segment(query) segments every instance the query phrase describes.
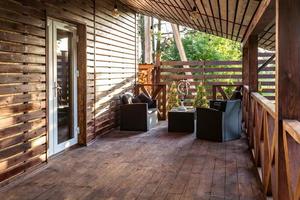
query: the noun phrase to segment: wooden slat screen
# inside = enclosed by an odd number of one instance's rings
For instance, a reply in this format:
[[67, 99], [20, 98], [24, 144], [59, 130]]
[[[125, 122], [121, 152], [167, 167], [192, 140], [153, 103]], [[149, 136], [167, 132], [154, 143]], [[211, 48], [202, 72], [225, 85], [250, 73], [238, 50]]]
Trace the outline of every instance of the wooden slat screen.
[[[212, 91], [212, 85], [238, 85], [242, 84], [242, 61], [190, 61], [186, 62], [176, 61], [162, 61], [160, 68], [160, 83], [164, 83], [168, 85], [168, 89], [175, 80], [176, 83], [181, 80], [189, 80], [191, 85], [190, 94], [186, 96], [186, 103], [191, 104], [196, 94], [196, 86], [201, 82], [206, 86], [207, 98], [211, 100], [213, 96]], [[259, 80], [261, 84], [262, 91], [261, 91], [264, 96], [271, 100], [274, 100], [275, 90], [275, 83], [274, 76], [275, 70], [274, 63], [265, 68], [259, 73]], [[259, 64], [263, 64], [266, 59], [262, 57], [263, 60], [259, 60]], [[189, 65], [191, 68], [182, 68], [183, 65]], [[262, 56], [263, 54], [259, 54]]]
[[117, 115], [118, 94], [132, 87], [132, 82], [135, 76], [136, 58], [135, 40], [136, 34], [136, 23], [135, 14], [119, 5], [120, 17], [115, 19], [110, 15], [113, 8], [113, 2], [108, 0], [95, 1], [97, 0], [49, 1], [27, 0], [9, 0], [0, 2], [0, 183], [9, 182], [11, 178], [37, 167], [46, 161], [47, 142], [46, 91], [47, 84], [46, 73], [46, 15], [73, 23], [86, 25], [87, 61], [86, 116], [86, 143], [91, 142], [97, 135], [105, 132], [118, 124]]

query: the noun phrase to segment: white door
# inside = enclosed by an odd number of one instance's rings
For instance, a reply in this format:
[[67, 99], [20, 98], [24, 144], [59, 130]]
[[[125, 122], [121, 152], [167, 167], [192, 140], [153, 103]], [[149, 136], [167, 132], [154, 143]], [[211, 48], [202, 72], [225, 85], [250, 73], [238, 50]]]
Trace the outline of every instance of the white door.
[[49, 18], [47, 23], [48, 27], [48, 72], [48, 115], [49, 128], [48, 149], [48, 156], [55, 154], [77, 143], [78, 139], [77, 116], [77, 60], [77, 49], [76, 42], [77, 44], [76, 26]]

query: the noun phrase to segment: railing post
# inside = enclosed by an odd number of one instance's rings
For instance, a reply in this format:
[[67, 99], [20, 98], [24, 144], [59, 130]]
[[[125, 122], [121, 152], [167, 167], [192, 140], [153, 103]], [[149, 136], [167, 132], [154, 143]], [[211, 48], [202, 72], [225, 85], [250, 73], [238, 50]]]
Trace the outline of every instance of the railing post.
[[212, 91], [213, 95], [211, 96], [213, 96], [213, 100], [216, 100], [217, 98], [217, 89], [216, 85], [212, 85]]
[[300, 45], [300, 29], [299, 25], [300, 15], [299, 10], [300, 4], [300, 0], [276, 0], [276, 98], [276, 122], [277, 140], [278, 142], [276, 150], [276, 173], [277, 177], [276, 182], [276, 189], [277, 195], [275, 199], [282, 200], [287, 200], [296, 199], [288, 192], [291, 186], [288, 182], [288, 174], [292, 177], [298, 175], [293, 173], [293, 171], [289, 171], [285, 163], [286, 156], [284, 151], [283, 126], [283, 120], [286, 119], [300, 120], [300, 84], [299, 80], [300, 74], [300, 57], [299, 53]]
[[161, 62], [160, 57], [161, 57], [160, 53], [157, 53], [156, 58], [155, 66], [156, 70], [155, 79], [156, 84], [159, 84], [160, 82], [160, 72]]

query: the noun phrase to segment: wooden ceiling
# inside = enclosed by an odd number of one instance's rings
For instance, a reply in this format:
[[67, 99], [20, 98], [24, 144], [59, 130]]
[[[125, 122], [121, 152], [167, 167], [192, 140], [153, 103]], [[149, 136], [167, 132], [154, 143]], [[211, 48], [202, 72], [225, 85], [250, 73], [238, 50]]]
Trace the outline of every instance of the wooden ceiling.
[[[250, 24], [262, 1], [258, 0], [119, 0], [124, 4], [139, 13], [146, 15], [155, 17], [162, 20], [188, 27], [222, 37], [237, 41], [242, 42], [248, 29]], [[259, 36], [259, 46], [266, 49], [273, 50], [275, 49], [275, 18], [274, 22], [268, 25], [265, 29]], [[191, 16], [194, 9], [196, 18], [192, 20]]]

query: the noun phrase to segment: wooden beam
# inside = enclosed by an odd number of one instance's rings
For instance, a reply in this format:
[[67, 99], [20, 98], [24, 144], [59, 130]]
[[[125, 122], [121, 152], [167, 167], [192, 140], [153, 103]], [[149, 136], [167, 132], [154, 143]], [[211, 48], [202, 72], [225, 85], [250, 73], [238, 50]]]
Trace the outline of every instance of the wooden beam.
[[144, 23], [145, 23], [144, 27], [145, 41], [145, 50], [144, 54], [145, 58], [145, 63], [149, 64], [153, 63], [152, 56], [152, 44], [151, 39], [152, 41], [151, 30], [151, 17], [145, 16], [144, 19]]
[[251, 35], [257, 35], [262, 32], [263, 32], [266, 27], [275, 19], [275, 0], [263, 0], [260, 4], [259, 8], [258, 8], [256, 13], [249, 26], [246, 32], [242, 41], [244, 44], [247, 42]]
[[79, 144], [87, 145], [87, 136], [86, 132], [87, 126], [87, 108], [86, 110], [87, 104], [87, 90], [86, 92], [87, 86], [87, 50], [86, 52], [87, 46], [87, 41], [86, 26], [81, 24], [77, 26], [78, 28], [77, 30], [79, 38], [78, 45], [78, 62], [77, 60], [79, 73], [78, 84], [78, 125], [80, 128], [80, 133], [78, 139]]
[[258, 68], [258, 73], [264, 69], [266, 66], [267, 68], [267, 65], [271, 63], [274, 59], [275, 58], [275, 54], [273, 55], [264, 63]]
[[300, 83], [300, 57], [299, 53], [300, 45], [300, 29], [299, 25], [300, 15], [299, 9], [300, 5], [300, 0], [276, 0], [276, 50], [277, 48], [276, 62], [276, 131], [278, 138], [278, 144], [276, 152], [276, 171], [277, 175], [276, 184], [276, 188], [277, 194], [275, 194], [278, 200], [289, 199], [295, 199], [289, 192], [290, 187], [287, 177], [297, 175], [289, 172], [285, 163], [284, 141], [283, 120], [286, 119], [300, 120]]
[[[178, 25], [174, 24], [171, 24], [173, 32], [175, 42], [180, 56], [181, 61], [187, 61], [187, 59], [184, 48], [180, 35], [179, 29]], [[183, 68], [189, 68], [189, 65], [183, 65]], [[184, 74], [188, 75], [192, 75], [191, 72], [187, 72]]]

